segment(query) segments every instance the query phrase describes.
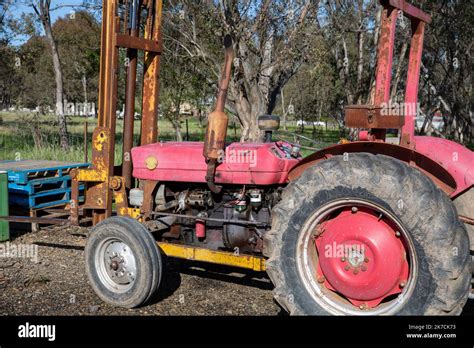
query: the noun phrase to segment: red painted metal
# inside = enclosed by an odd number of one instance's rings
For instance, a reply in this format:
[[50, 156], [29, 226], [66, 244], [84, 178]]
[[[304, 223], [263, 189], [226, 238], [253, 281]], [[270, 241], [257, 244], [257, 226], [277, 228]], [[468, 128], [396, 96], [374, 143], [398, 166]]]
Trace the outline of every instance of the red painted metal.
[[425, 136], [415, 136], [416, 147], [416, 151], [424, 155], [438, 163], [446, 170], [447, 170], [456, 182], [456, 187], [455, 191], [451, 193], [451, 197], [454, 197], [470, 188], [470, 187], [474, 186], [474, 152], [459, 144], [445, 139]]
[[[287, 183], [288, 173], [300, 160], [291, 157], [287, 158], [288, 154], [281, 149], [282, 144], [290, 148], [290, 144], [279, 142], [277, 143], [232, 143], [226, 147], [225, 161], [217, 167], [216, 176], [216, 183], [223, 184], [246, 184], [261, 185], [282, 184]], [[207, 167], [203, 153], [203, 142], [167, 142], [132, 148], [133, 172], [134, 177], [147, 180], [182, 182], [192, 182], [205, 183]], [[150, 157], [155, 157], [157, 161], [157, 166], [151, 170], [146, 167], [146, 160]]]
[[323, 231], [315, 240], [315, 244], [318, 251], [319, 263], [318, 279], [323, 279], [326, 287], [343, 295], [353, 304], [358, 306], [363, 304], [370, 308], [375, 307], [388, 296], [402, 292], [401, 284], [406, 283], [409, 276], [409, 267], [406, 257], [407, 251], [400, 237], [395, 236], [397, 231], [388, 221], [378, 216], [371, 209], [361, 208], [355, 213], [351, 211], [349, 206], [334, 218], [323, 222], [319, 227], [319, 231]]
[[374, 104], [378, 106], [384, 103], [388, 103], [390, 98], [390, 91], [392, 72], [393, 53], [394, 49], [395, 35], [396, 24], [398, 13], [396, 9], [391, 6], [385, 6], [382, 13], [378, 53], [378, 60], [376, 74], [376, 85], [375, 87], [376, 91]]
[[414, 146], [415, 123], [415, 119], [417, 115], [418, 105], [418, 93], [420, 73], [423, 46], [425, 23], [415, 19], [412, 23], [412, 36], [410, 48], [408, 71], [405, 94], [405, 124], [402, 128], [402, 145], [410, 147]]
[[[389, 0], [388, 3], [391, 6], [403, 11], [405, 15], [406, 16], [411, 19], [421, 20], [422, 21], [428, 24], [431, 23], [431, 17], [420, 9], [417, 8], [404, 0]], [[382, 1], [382, 3], [383, 3], [387, 1]]]
[[[396, 26], [398, 11], [393, 7], [389, 5], [385, 5], [382, 13], [380, 33], [379, 43], [377, 56], [378, 58], [376, 74], [376, 80], [374, 104], [377, 106], [381, 106], [384, 104], [388, 104], [390, 97], [390, 91], [392, 72], [393, 55], [394, 47]], [[377, 139], [384, 140], [386, 135], [386, 130], [379, 128], [373, 128], [370, 133]]]
[[206, 236], [206, 232], [205, 221], [201, 220], [196, 220], [195, 229], [195, 234], [197, 238], [205, 238]]
[[366, 130], [362, 130], [364, 131], [360, 131], [358, 136], [360, 141], [369, 141], [369, 132]]
[[[453, 171], [452, 167], [445, 168], [442, 164], [419, 151], [398, 145], [381, 142], [363, 141], [344, 144], [340, 144], [325, 148], [303, 159], [299, 164], [292, 168], [289, 174], [289, 180], [292, 181], [298, 178], [303, 172], [303, 171], [321, 161], [336, 155], [365, 152], [367, 153], [385, 155], [402, 161], [418, 169], [424, 173], [441, 189], [452, 198], [457, 192], [461, 192], [468, 188], [464, 181], [460, 181], [457, 175], [458, 181], [453, 178], [454, 173], [447, 170]], [[440, 145], [433, 137], [432, 149], [436, 152]], [[459, 163], [454, 162], [450, 165], [456, 166], [460, 165]], [[474, 172], [474, 170], [465, 169], [471, 173]], [[467, 167], [467, 163], [461, 165]], [[460, 154], [462, 149], [458, 149]]]

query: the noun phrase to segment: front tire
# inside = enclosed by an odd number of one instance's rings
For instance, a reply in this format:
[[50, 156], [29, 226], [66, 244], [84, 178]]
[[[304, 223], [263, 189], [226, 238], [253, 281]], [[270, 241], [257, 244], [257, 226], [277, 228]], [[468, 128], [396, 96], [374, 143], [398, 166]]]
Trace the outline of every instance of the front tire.
[[86, 269], [90, 283], [95, 292], [103, 301], [113, 305], [128, 308], [134, 308], [146, 303], [159, 287], [162, 271], [162, 260], [154, 238], [148, 230], [136, 220], [126, 217], [111, 217], [95, 226], [92, 231], [87, 243], [85, 251], [86, 257]]
[[[278, 303], [291, 314], [325, 315], [330, 314], [369, 315], [460, 315], [469, 293], [471, 275], [469, 269], [469, 240], [450, 199], [422, 173], [400, 161], [386, 156], [359, 153], [346, 156], [335, 156], [308, 169], [285, 189], [281, 201], [273, 210], [272, 230], [265, 235], [264, 252], [268, 258], [267, 271], [275, 286], [275, 297]], [[352, 254], [338, 255], [339, 245], [344, 250], [355, 250]]]

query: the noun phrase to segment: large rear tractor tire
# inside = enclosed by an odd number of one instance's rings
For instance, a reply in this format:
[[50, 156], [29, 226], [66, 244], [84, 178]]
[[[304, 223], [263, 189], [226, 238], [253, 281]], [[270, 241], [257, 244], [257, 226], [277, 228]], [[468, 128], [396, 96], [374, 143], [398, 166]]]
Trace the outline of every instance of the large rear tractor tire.
[[[474, 186], [467, 191], [462, 194], [462, 195], [458, 197], [453, 201], [456, 207], [458, 214], [463, 216], [470, 217], [474, 211]], [[471, 260], [471, 264], [474, 265], [474, 225], [469, 224], [465, 223], [464, 225], [467, 231], [470, 240]], [[474, 277], [471, 281], [471, 291], [468, 299], [474, 299]]]
[[92, 231], [87, 243], [85, 251], [86, 257], [86, 268], [89, 280], [93, 289], [102, 300], [113, 305], [128, 308], [134, 308], [146, 303], [159, 287], [162, 271], [162, 260], [155, 240], [149, 231], [136, 220], [125, 217], [111, 217], [95, 226]]
[[275, 297], [279, 304], [292, 315], [459, 315], [467, 300], [471, 282], [469, 241], [465, 228], [459, 220], [453, 203], [431, 180], [419, 171], [398, 160], [386, 156], [359, 153], [335, 156], [308, 169], [285, 189], [281, 200], [273, 210], [272, 230], [265, 235], [264, 254], [269, 258], [266, 263], [267, 271], [275, 286]]

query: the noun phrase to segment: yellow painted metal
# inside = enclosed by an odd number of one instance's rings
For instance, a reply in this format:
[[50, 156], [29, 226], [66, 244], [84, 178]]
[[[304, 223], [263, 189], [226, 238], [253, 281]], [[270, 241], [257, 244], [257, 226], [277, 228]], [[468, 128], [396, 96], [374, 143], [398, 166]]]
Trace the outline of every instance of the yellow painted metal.
[[146, 158], [145, 163], [148, 170], [152, 170], [156, 169], [157, 165], [158, 165], [158, 161], [155, 156], [150, 156]]
[[141, 219], [140, 217], [141, 213], [140, 209], [134, 208], [120, 208], [117, 210], [117, 214], [120, 216], [126, 216], [130, 217], [139, 221], [141, 221]]
[[75, 179], [76, 180], [82, 182], [106, 182], [107, 180], [107, 172], [105, 171], [90, 169], [81, 169], [77, 171], [77, 175]]
[[126, 198], [122, 192], [120, 191], [115, 191], [114, 194], [115, 202], [117, 206], [126, 206], [125, 202]]
[[229, 252], [218, 251], [182, 245], [160, 242], [158, 242], [158, 245], [167, 256], [191, 260], [238, 267], [241, 268], [250, 269], [256, 271], [265, 271], [265, 259], [262, 257], [247, 255], [242, 255]]

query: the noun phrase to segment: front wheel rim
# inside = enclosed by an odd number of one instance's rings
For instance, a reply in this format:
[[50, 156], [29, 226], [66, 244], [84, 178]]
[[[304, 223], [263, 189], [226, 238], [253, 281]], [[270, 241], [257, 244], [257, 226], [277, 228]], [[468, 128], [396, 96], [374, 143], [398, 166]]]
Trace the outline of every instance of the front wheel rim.
[[358, 199], [341, 199], [324, 205], [315, 211], [307, 220], [303, 226], [298, 240], [296, 254], [297, 268], [306, 289], [317, 303], [331, 314], [370, 315], [393, 314], [400, 311], [413, 292], [417, 275], [416, 253], [411, 236], [396, 216], [389, 210], [375, 203]]
[[132, 249], [127, 244], [121, 240], [116, 238], [107, 238], [101, 242], [96, 250], [94, 258], [97, 272], [100, 282], [110, 291], [116, 293], [124, 293], [130, 290], [133, 286], [137, 277], [137, 261]]

